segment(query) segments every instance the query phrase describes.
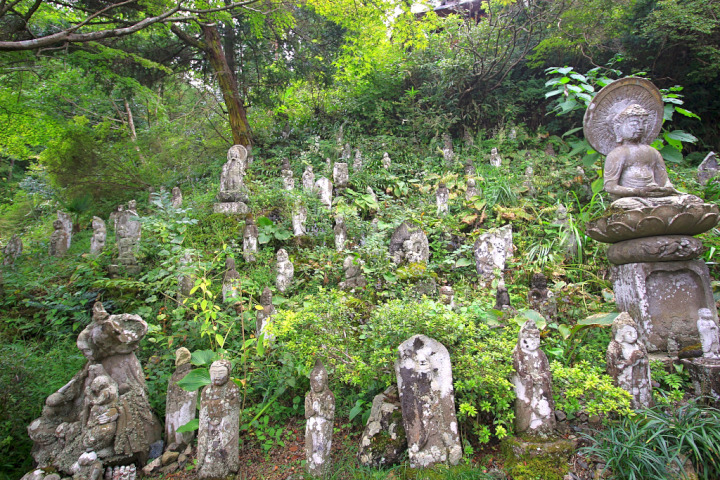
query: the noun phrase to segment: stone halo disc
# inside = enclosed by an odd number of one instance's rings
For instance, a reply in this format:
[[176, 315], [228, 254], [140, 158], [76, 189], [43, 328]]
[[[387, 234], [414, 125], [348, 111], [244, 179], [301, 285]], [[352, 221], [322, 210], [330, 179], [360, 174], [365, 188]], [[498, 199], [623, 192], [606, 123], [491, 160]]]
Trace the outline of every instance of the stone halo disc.
[[613, 121], [617, 115], [630, 105], [637, 104], [643, 107], [650, 114], [647, 131], [640, 142], [644, 144], [651, 144], [659, 134], [663, 121], [663, 103], [661, 94], [657, 87], [647, 79], [636, 77], [628, 77], [613, 82], [600, 90], [589, 105], [584, 115], [583, 126], [584, 135], [592, 147], [602, 154], [606, 155], [619, 145], [613, 127]]

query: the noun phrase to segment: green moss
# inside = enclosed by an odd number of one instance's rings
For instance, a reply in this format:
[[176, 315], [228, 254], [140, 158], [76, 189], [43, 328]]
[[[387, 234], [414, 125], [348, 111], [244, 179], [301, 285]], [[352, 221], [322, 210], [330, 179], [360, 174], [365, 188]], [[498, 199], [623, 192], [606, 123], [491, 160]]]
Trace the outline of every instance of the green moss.
[[[543, 442], [536, 439], [524, 438], [520, 439], [507, 437], [501, 442], [501, 452], [505, 459], [506, 470], [514, 480], [562, 480], [568, 469], [567, 463], [574, 450], [572, 442], [561, 440], [550, 440]], [[518, 456], [517, 452], [526, 452]], [[536, 454], [539, 449], [543, 454]]]

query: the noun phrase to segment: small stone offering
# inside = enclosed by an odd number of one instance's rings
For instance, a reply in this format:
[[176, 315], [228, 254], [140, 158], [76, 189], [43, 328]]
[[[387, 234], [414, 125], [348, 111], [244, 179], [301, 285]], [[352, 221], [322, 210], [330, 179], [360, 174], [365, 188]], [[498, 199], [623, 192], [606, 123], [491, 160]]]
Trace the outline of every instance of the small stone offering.
[[307, 462], [306, 467], [309, 474], [314, 477], [322, 477], [328, 470], [332, 443], [333, 425], [335, 410], [335, 397], [328, 387], [328, 375], [321, 361], [318, 359], [310, 375], [310, 383], [311, 389], [305, 396], [305, 416], [306, 420], [305, 445]]
[[333, 184], [327, 177], [322, 177], [316, 181], [315, 186], [321, 203], [327, 208], [332, 208], [332, 202]]
[[389, 170], [392, 164], [391, 159], [388, 153], [389, 152], [384, 152], [383, 157], [381, 161], [382, 165], [385, 170]]
[[439, 183], [438, 188], [436, 192], [436, 198], [437, 212], [438, 216], [442, 216], [447, 215], [449, 209], [448, 205], [449, 197], [449, 191], [445, 183]]
[[3, 251], [4, 258], [2, 263], [5, 265], [13, 265], [15, 261], [22, 253], [23, 248], [23, 244], [21, 239], [18, 234], [14, 234], [8, 242]]
[[66, 254], [68, 248], [67, 233], [61, 220], [54, 220], [53, 225], [54, 231], [49, 240], [49, 256], [62, 257]]
[[352, 290], [356, 288], [365, 288], [367, 284], [366, 280], [363, 274], [363, 269], [364, 261], [351, 255], [345, 258], [343, 264], [343, 268], [346, 280], [340, 283], [340, 288], [346, 290]]
[[315, 187], [315, 176], [312, 165], [307, 165], [305, 170], [302, 176], [302, 181], [303, 189], [308, 192], [312, 191]]
[[616, 385], [630, 393], [632, 397], [631, 404], [633, 409], [647, 408], [653, 406], [652, 389], [649, 361], [647, 351], [644, 345], [638, 341], [638, 334], [637, 325], [627, 312], [622, 312], [613, 322], [612, 329], [613, 339], [610, 343], [607, 350], [606, 359], [608, 374], [613, 378]]
[[280, 293], [284, 293], [291, 283], [294, 275], [294, 266], [290, 260], [288, 254], [284, 248], [277, 251], [277, 257], [276, 270], [277, 274], [276, 281], [276, 287]]
[[400, 402], [397, 387], [391, 384], [383, 393], [376, 395], [372, 403], [371, 412], [361, 439], [358, 454], [358, 460], [361, 465], [374, 468], [387, 467], [400, 463], [401, 457], [407, 447], [407, 439], [405, 433]]
[[171, 204], [173, 208], [178, 208], [182, 207], [182, 205], [183, 199], [181, 190], [178, 186], [174, 186], [172, 190], [171, 195]]
[[182, 451], [194, 438], [194, 431], [180, 433], [176, 430], [196, 418], [197, 391], [188, 392], [177, 385], [192, 369], [190, 352], [185, 346], [176, 350], [175, 371], [171, 377], [168, 384], [166, 400], [165, 433], [165, 442], [169, 451]]
[[444, 345], [424, 335], [415, 335], [399, 345], [399, 357], [395, 364], [396, 375], [402, 410], [403, 421], [407, 437], [409, 459], [411, 468], [427, 468], [439, 463], [457, 465], [462, 456], [462, 452], [455, 410], [450, 356]]
[[93, 234], [90, 241], [90, 255], [97, 255], [101, 253], [104, 249], [106, 241], [107, 236], [107, 232], [105, 223], [100, 217], [94, 216], [92, 222]]
[[243, 255], [246, 262], [254, 262], [258, 246], [258, 238], [259, 232], [252, 216], [248, 215], [246, 218], [246, 223], [243, 232]]
[[237, 271], [235, 261], [233, 257], [226, 257], [226, 272], [223, 281], [222, 294], [224, 303], [233, 303], [241, 297], [240, 284], [241, 277]]

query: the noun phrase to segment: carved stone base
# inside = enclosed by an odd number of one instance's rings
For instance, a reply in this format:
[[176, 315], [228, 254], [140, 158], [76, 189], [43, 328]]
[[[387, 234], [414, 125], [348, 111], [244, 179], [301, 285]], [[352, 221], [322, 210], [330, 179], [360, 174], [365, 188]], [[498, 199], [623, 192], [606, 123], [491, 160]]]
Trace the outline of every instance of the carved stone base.
[[688, 370], [697, 396], [703, 396], [708, 397], [708, 400], [716, 406], [720, 406], [720, 359], [698, 358], [692, 359], [683, 359], [682, 362]]
[[218, 203], [214, 204], [214, 213], [220, 213], [228, 215], [233, 214], [245, 214], [249, 213], [249, 208], [245, 203], [241, 202], [227, 202], [223, 203]]
[[133, 276], [137, 275], [142, 271], [142, 267], [139, 265], [109, 265], [107, 267], [110, 278], [118, 278], [122, 276]]
[[644, 262], [660, 262], [693, 260], [699, 256], [703, 248], [702, 242], [698, 238], [682, 235], [666, 235], [633, 239], [620, 242], [610, 245], [607, 255], [610, 262], [614, 264], [620, 264]]
[[707, 307], [717, 319], [717, 313], [710, 284], [710, 278], [708, 268], [702, 260], [690, 261], [634, 263], [611, 266], [615, 298], [618, 310], [628, 312], [638, 324], [640, 338], [646, 346], [649, 352], [664, 351], [676, 352], [685, 347], [699, 343], [699, 334], [697, 329], [698, 309]]

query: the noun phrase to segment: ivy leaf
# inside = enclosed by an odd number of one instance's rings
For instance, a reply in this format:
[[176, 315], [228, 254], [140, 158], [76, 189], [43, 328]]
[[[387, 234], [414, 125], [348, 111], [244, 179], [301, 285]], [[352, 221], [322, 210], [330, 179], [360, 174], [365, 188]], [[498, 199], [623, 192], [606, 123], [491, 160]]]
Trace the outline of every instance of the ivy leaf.
[[696, 137], [682, 130], [675, 130], [664, 135], [666, 139], [669, 139], [677, 140], [683, 142], [693, 143], [697, 141]]

